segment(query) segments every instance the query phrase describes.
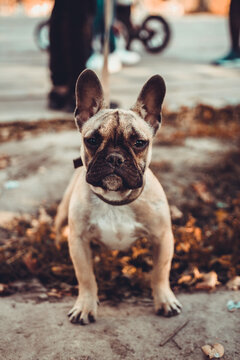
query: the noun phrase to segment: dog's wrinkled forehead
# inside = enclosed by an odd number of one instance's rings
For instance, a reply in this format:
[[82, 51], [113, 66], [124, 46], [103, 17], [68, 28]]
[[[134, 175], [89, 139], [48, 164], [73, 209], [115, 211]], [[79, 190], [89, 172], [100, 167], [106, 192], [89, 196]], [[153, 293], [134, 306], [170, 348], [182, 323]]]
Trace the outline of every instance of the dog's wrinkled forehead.
[[117, 135], [122, 135], [124, 139], [128, 139], [130, 137], [135, 136], [139, 138], [148, 140], [153, 137], [153, 131], [151, 127], [136, 113], [130, 110], [114, 109], [107, 109], [101, 110], [86, 122], [83, 127], [82, 131], [83, 137], [89, 137], [97, 131], [103, 138], [108, 139]]

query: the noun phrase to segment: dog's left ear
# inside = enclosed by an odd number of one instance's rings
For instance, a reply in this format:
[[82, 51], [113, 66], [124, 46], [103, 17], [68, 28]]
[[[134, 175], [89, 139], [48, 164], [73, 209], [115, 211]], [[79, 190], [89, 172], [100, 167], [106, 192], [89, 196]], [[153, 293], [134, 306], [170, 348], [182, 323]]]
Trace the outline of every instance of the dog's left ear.
[[131, 110], [134, 111], [153, 127], [155, 134], [161, 122], [161, 113], [162, 103], [166, 92], [166, 88], [165, 83], [162, 77], [158, 75], [155, 75], [148, 80], [143, 87], [140, 93], [136, 103]]
[[76, 89], [75, 93], [76, 97], [76, 102], [75, 117], [76, 123], [80, 131], [83, 125], [87, 120], [98, 112], [103, 106], [104, 101], [103, 90], [100, 81], [97, 76], [92, 70], [86, 69], [79, 76], [76, 83]]

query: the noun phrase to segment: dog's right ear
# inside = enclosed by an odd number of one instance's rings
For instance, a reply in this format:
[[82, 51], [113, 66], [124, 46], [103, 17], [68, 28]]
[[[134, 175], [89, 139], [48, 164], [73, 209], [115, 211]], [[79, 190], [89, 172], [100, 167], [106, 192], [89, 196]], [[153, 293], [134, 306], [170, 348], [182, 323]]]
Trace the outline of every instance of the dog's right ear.
[[139, 115], [152, 127], [155, 134], [161, 122], [161, 113], [162, 103], [166, 92], [166, 88], [165, 83], [162, 77], [158, 75], [154, 75], [145, 84], [142, 89], [140, 93], [136, 103], [131, 110], [135, 111]]
[[76, 89], [75, 93], [76, 97], [76, 105], [75, 114], [74, 114], [77, 126], [80, 132], [83, 125], [87, 120], [98, 112], [103, 106], [104, 101], [103, 90], [100, 81], [97, 76], [92, 70], [86, 69], [79, 76], [76, 83]]

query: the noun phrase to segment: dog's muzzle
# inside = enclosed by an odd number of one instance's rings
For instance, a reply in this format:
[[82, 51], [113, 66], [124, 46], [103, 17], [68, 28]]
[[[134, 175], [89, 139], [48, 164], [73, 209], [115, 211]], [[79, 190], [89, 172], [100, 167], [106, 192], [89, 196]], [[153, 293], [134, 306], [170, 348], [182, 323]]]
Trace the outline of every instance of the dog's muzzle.
[[131, 159], [126, 159], [121, 153], [112, 152], [105, 157], [99, 158], [92, 162], [89, 166], [86, 177], [86, 181], [90, 184], [94, 186], [101, 187], [105, 190], [114, 191], [119, 191], [129, 189], [136, 189], [142, 187], [143, 183], [143, 179], [142, 175], [140, 171]]

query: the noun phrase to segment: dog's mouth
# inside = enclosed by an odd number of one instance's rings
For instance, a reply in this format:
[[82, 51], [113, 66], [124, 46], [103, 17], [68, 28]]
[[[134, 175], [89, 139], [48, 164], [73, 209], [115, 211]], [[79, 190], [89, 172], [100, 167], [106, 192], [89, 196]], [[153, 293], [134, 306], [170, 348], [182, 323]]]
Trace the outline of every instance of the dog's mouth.
[[121, 191], [123, 188], [123, 182], [121, 177], [115, 174], [111, 174], [102, 179], [102, 186], [105, 190], [114, 191]]
[[86, 181], [91, 185], [95, 187], [100, 187], [105, 190], [112, 191], [121, 191], [137, 189], [143, 186], [143, 178], [142, 174], [136, 167], [125, 164], [119, 168], [114, 169], [114, 168], [107, 166], [103, 163], [95, 163], [94, 166], [90, 166], [87, 172], [86, 177]]

